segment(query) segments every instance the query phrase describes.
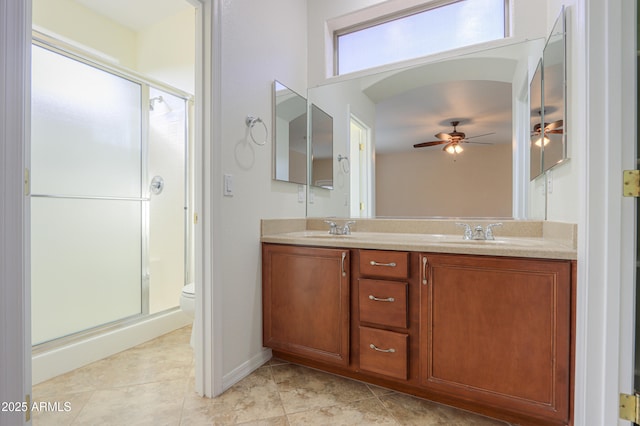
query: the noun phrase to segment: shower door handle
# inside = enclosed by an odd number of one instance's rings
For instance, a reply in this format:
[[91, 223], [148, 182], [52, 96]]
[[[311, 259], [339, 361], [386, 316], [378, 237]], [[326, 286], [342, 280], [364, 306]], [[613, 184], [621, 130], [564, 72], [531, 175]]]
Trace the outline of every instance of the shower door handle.
[[150, 185], [150, 192], [153, 194], [157, 195], [161, 194], [164, 188], [164, 179], [160, 176], [157, 175], [152, 178]]

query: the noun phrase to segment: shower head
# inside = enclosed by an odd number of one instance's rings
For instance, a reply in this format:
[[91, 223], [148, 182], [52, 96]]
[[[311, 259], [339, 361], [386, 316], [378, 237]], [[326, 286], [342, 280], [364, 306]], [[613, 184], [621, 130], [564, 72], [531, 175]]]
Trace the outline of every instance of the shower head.
[[163, 114], [170, 113], [171, 109], [166, 102], [162, 96], [157, 96], [149, 99], [149, 110], [159, 114]]

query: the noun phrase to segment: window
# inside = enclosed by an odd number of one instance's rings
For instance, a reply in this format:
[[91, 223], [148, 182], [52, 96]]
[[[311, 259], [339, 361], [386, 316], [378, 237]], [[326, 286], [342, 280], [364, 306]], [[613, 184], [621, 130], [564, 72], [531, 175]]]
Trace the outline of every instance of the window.
[[507, 20], [507, 0], [458, 0], [444, 4], [440, 3], [436, 6], [431, 5], [427, 8], [415, 9], [352, 27], [339, 30], [334, 33], [336, 60], [336, 74], [338, 75], [444, 51], [483, 42], [500, 39], [506, 37]]

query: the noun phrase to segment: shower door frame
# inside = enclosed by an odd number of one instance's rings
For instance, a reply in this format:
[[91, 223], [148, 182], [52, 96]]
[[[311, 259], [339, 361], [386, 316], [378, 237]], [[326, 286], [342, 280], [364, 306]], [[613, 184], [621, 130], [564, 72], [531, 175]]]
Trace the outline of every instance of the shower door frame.
[[116, 326], [127, 325], [149, 317], [150, 277], [149, 254], [149, 213], [151, 196], [148, 181], [149, 146], [150, 142], [149, 127], [149, 93], [151, 87], [185, 100], [185, 138], [184, 157], [185, 166], [184, 199], [185, 213], [183, 217], [184, 241], [184, 278], [187, 279], [190, 263], [188, 246], [193, 243], [188, 230], [188, 212], [193, 210], [189, 197], [190, 171], [190, 142], [189, 127], [190, 118], [189, 105], [193, 103], [193, 95], [138, 73], [105, 63], [97, 56], [48, 35], [32, 30], [31, 46], [37, 46], [64, 57], [132, 82], [140, 86], [141, 149], [140, 154], [140, 197], [95, 197], [46, 194], [30, 194], [30, 197], [43, 198], [65, 198], [137, 201], [141, 202], [141, 273], [140, 280], [141, 302], [140, 313], [66, 335], [34, 345], [33, 348], [45, 350], [65, 342], [85, 337]]

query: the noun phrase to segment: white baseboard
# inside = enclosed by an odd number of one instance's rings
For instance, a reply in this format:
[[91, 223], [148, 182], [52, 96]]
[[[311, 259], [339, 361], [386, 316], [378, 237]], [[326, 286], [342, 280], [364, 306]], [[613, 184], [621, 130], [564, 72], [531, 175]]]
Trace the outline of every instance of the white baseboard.
[[135, 346], [190, 324], [192, 320], [179, 310], [175, 310], [154, 316], [136, 323], [111, 330], [62, 346], [36, 354], [32, 358], [32, 381], [33, 385], [37, 384]]
[[263, 350], [259, 353], [227, 374], [223, 378], [223, 391], [225, 391], [260, 367], [270, 359], [272, 358], [272, 349], [263, 348]]

